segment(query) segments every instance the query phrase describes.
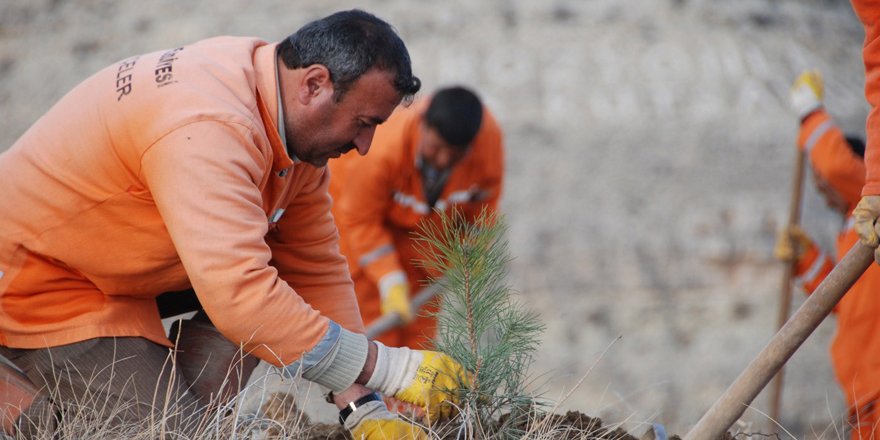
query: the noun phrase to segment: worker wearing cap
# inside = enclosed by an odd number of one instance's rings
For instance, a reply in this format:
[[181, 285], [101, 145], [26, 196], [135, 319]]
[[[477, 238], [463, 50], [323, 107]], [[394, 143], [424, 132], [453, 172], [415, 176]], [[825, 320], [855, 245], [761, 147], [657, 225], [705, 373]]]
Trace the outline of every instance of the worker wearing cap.
[[[352, 9], [315, 20], [277, 44], [246, 37], [220, 37], [124, 59], [87, 78], [41, 117], [0, 159], [0, 353], [22, 370], [36, 385], [52, 391], [59, 405], [93, 395], [120, 407], [111, 422], [164, 421], [163, 430], [190, 435], [206, 405], [194, 387], [203, 377], [166, 358], [171, 348], [188, 337], [188, 323], [171, 342], [164, 332], [157, 297], [167, 291], [173, 305], [196, 300], [201, 329], [214, 329], [218, 337], [193, 347], [215, 355], [221, 342], [330, 389], [345, 425], [358, 438], [425, 438], [423, 430], [390, 414], [374, 390], [426, 408], [434, 419], [449, 396], [435, 388], [456, 388], [465, 377], [458, 364], [441, 353], [385, 347], [367, 340], [345, 260], [339, 252], [337, 231], [330, 213], [326, 162], [351, 150], [366, 155], [376, 127], [421, 86], [412, 73], [407, 49], [389, 24], [366, 12]], [[230, 364], [214, 360], [193, 370], [210, 378]]]
[[[826, 112], [822, 104], [823, 88], [821, 76], [816, 72], [805, 72], [797, 78], [791, 90], [792, 104], [801, 121], [797, 146], [805, 152], [817, 186], [831, 209], [838, 212], [847, 220], [837, 239], [837, 256], [826, 255], [800, 228], [792, 226], [781, 234], [775, 250], [776, 257], [782, 260], [795, 262], [795, 280], [808, 294], [813, 291], [858, 240], [852, 213], [860, 198], [860, 192], [864, 184], [865, 168], [863, 158], [864, 146], [858, 138], [847, 138]], [[850, 289], [834, 309], [838, 325], [830, 351], [836, 376], [848, 404], [853, 439], [880, 438], [880, 408], [875, 408], [880, 392], [880, 277], [880, 268], [872, 265]]]
[[340, 231], [341, 249], [348, 261], [364, 321], [367, 325], [383, 314], [397, 312], [409, 324], [380, 336], [378, 340], [392, 346], [421, 347], [435, 336], [436, 320], [412, 309], [411, 299], [428, 280], [441, 274], [429, 273], [417, 262], [421, 257], [414, 235], [427, 222], [439, 224], [439, 212], [460, 211], [466, 220], [474, 220], [484, 209], [496, 210], [501, 193], [504, 165], [501, 129], [491, 113], [471, 90], [463, 87], [447, 87], [407, 108], [398, 108], [384, 125], [377, 128], [370, 155], [363, 157], [344, 157], [330, 164], [332, 174], [330, 190], [334, 200], [333, 213]]

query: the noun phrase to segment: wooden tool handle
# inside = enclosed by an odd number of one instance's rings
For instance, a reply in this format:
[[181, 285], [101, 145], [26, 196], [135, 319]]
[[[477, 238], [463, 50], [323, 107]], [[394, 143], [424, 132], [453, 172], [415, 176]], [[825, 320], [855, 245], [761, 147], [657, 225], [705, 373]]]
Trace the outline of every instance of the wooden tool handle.
[[[788, 224], [789, 228], [799, 223], [805, 160], [805, 152], [798, 147], [795, 163], [790, 200]], [[792, 281], [795, 270], [796, 261], [786, 262], [783, 274], [780, 290], [780, 296], [776, 331], [780, 330], [789, 318], [792, 297]], [[770, 420], [774, 423], [780, 419], [784, 376], [784, 368], [780, 368], [773, 380], [773, 386], [771, 395], [769, 412]]]
[[719, 438], [743, 413], [747, 407], [776, 373], [831, 311], [839, 301], [870, 265], [873, 260], [873, 249], [857, 242], [825, 279], [801, 306], [709, 410], [687, 434], [683, 440], [714, 440]]
[[[385, 333], [386, 332], [403, 324], [400, 314], [393, 312], [380, 317], [368, 325], [366, 329], [366, 336], [371, 340]], [[411, 303], [415, 313], [424, 305], [434, 298], [439, 291], [442, 284], [441, 280], [436, 281], [424, 288], [414, 297]]]

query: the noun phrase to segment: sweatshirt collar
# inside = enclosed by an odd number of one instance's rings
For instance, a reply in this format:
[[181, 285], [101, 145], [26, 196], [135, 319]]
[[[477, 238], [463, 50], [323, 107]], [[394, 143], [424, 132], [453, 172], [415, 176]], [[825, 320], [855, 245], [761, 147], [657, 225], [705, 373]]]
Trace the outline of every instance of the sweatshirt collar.
[[254, 61], [256, 73], [256, 80], [257, 90], [266, 113], [263, 121], [267, 129], [267, 134], [272, 142], [278, 146], [284, 153], [284, 159], [295, 162], [300, 162], [287, 148], [286, 137], [284, 130], [284, 120], [283, 107], [281, 100], [277, 51], [278, 43], [272, 43], [257, 48], [254, 55]]

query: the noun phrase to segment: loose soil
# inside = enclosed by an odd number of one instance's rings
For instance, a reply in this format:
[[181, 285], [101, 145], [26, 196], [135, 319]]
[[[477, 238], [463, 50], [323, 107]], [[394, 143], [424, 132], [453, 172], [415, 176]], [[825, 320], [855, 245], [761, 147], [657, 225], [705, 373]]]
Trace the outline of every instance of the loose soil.
[[[521, 426], [520, 429], [544, 434], [542, 438], [551, 438], [548, 434], [552, 432], [552, 438], [562, 440], [611, 440], [640, 440], [620, 428], [611, 429], [603, 428], [601, 420], [576, 411], [570, 411], [563, 415], [550, 415], [545, 419], [538, 420], [536, 424], [529, 426]], [[351, 440], [351, 435], [339, 425], [316, 424], [308, 427], [304, 438], [311, 440], [325, 439], [330, 440]], [[452, 423], [442, 424], [432, 427], [432, 431], [440, 438], [444, 440], [455, 440], [459, 437], [457, 424]], [[497, 422], [498, 426], [503, 425], [503, 419]], [[672, 439], [679, 439], [675, 435]]]
[[[642, 439], [632, 436], [621, 428], [604, 427], [601, 419], [589, 416], [577, 411], [569, 411], [564, 414], [549, 414], [543, 417], [530, 418], [526, 423], [515, 427], [522, 431], [533, 433], [534, 437], [568, 440], [639, 440], [653, 438], [643, 436]], [[337, 424], [312, 424], [305, 415], [300, 413], [290, 396], [280, 396], [276, 394], [263, 409], [265, 416], [279, 422], [277, 428], [270, 429], [266, 438], [271, 439], [290, 438], [291, 433], [296, 433], [296, 438], [311, 440], [349, 440], [351, 437], [347, 430]], [[460, 438], [458, 424], [453, 420], [436, 424], [431, 427], [432, 433], [442, 440], [455, 440]], [[488, 427], [487, 431], [495, 431], [506, 423], [506, 417], [502, 416], [493, 427]], [[725, 434], [720, 440], [731, 440], [735, 438]], [[671, 436], [669, 440], [680, 440], [679, 436]]]

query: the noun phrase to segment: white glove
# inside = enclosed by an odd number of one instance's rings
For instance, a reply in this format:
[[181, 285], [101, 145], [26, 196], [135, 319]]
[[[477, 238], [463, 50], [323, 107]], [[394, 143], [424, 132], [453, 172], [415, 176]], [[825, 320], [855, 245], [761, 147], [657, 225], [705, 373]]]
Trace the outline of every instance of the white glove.
[[806, 71], [799, 75], [792, 85], [790, 91], [791, 106], [801, 120], [802, 119], [823, 105], [822, 101], [824, 97], [823, 82], [821, 74], [815, 70], [810, 71]]
[[429, 419], [433, 421], [451, 414], [453, 408], [458, 402], [456, 391], [469, 386], [471, 379], [462, 366], [443, 353], [423, 350], [413, 350], [405, 347], [397, 348], [385, 346], [375, 341], [378, 349], [376, 364], [373, 374], [365, 386], [401, 400], [423, 407]]
[[428, 436], [422, 428], [417, 425], [405, 421], [389, 411], [382, 400], [369, 402], [359, 407], [349, 414], [344, 423], [344, 427], [350, 431], [355, 440], [378, 440], [389, 439], [412, 440], [427, 440]]

